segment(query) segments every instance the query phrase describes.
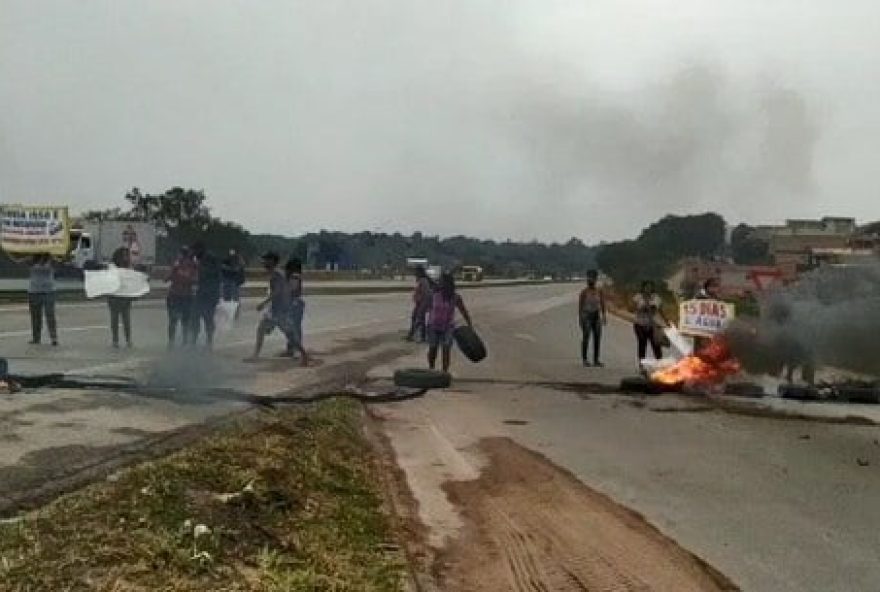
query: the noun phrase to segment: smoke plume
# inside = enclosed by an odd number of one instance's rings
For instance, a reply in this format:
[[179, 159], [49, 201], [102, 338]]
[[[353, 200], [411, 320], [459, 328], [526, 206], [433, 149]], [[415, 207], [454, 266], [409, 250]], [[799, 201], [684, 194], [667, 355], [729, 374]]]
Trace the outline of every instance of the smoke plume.
[[748, 370], [755, 373], [777, 373], [783, 366], [798, 365], [812, 361], [818, 367], [828, 366], [880, 376], [880, 353], [877, 348], [880, 331], [880, 264], [870, 266], [848, 267], [824, 267], [807, 275], [795, 285], [771, 295], [763, 302], [760, 320], [754, 323], [739, 322], [727, 333], [734, 352]]

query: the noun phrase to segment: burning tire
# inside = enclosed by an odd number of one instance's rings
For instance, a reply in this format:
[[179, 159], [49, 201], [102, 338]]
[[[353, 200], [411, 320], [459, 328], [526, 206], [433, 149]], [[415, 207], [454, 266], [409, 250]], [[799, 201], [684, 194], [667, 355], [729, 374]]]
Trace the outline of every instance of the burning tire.
[[642, 394], [655, 395], [661, 393], [660, 386], [652, 381], [648, 378], [640, 376], [634, 376], [622, 379], [620, 383], [620, 392], [627, 394]]
[[749, 382], [735, 382], [728, 384], [725, 388], [725, 394], [735, 396], [757, 398], [765, 396], [764, 388], [755, 383]]
[[783, 384], [778, 387], [778, 393], [780, 397], [787, 399], [806, 401], [816, 401], [820, 399], [819, 390], [812, 386], [791, 384]]
[[838, 386], [835, 390], [836, 397], [851, 403], [876, 404], [880, 404], [880, 387], [860, 386]]
[[419, 389], [445, 389], [451, 386], [452, 379], [450, 373], [427, 369], [412, 368], [397, 370], [394, 374], [393, 378], [395, 386]]

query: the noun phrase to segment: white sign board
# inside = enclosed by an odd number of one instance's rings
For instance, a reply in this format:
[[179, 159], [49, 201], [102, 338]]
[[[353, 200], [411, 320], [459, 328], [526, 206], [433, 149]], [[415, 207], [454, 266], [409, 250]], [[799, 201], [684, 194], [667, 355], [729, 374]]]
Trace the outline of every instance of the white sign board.
[[709, 299], [696, 299], [683, 302], [680, 306], [679, 325], [680, 332], [687, 335], [703, 337], [711, 337], [724, 331], [735, 318], [735, 306], [731, 303]]
[[144, 296], [149, 292], [149, 279], [146, 274], [130, 269], [110, 266], [107, 270], [85, 271], [85, 289], [87, 298], [94, 298], [102, 296], [115, 296], [133, 298]]
[[62, 258], [69, 253], [70, 227], [67, 207], [3, 205], [0, 209], [0, 248], [8, 253], [19, 254], [37, 254], [46, 253]]

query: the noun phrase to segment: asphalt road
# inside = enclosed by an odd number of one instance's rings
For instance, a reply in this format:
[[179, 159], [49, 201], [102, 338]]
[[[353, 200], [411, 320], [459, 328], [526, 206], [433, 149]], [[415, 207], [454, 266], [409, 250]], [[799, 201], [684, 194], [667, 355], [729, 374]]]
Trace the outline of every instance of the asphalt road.
[[[604, 370], [580, 367], [577, 329], [572, 322], [577, 288], [568, 284], [476, 290], [464, 294], [490, 350], [490, 358], [478, 366], [454, 359], [455, 389], [400, 403], [371, 407], [380, 417], [436, 547], [457, 537], [462, 512], [447, 499], [441, 485], [450, 480], [476, 479], [485, 463], [475, 445], [486, 437], [503, 436], [540, 454], [578, 479], [644, 515], [654, 525], [747, 590], [787, 591], [876, 590], [880, 577], [880, 451], [878, 427], [731, 414], [677, 396], [638, 400], [606, 392], [636, 367], [633, 332], [624, 322], [613, 320], [606, 329]], [[13, 373], [73, 372], [83, 376], [114, 375], [157, 377], [180, 388], [155, 393], [131, 394], [100, 390], [42, 389], [0, 397], [0, 505], [7, 513], [30, 493], [110, 461], [125, 459], [128, 452], [180, 429], [252, 408], [241, 401], [196, 396], [203, 386], [217, 386], [270, 396], [333, 381], [357, 380], [371, 367], [373, 376], [388, 376], [395, 367], [424, 364], [422, 347], [402, 343], [400, 331], [407, 321], [407, 295], [316, 296], [307, 300], [307, 346], [316, 353], [316, 365], [302, 370], [289, 360], [269, 359], [251, 366], [241, 360], [249, 352], [256, 315], [250, 300], [236, 330], [219, 338], [214, 354], [165, 349], [165, 309], [160, 301], [138, 302], [134, 309], [134, 350], [110, 349], [107, 306], [98, 302], [60, 305], [61, 347], [30, 346], [26, 306], [0, 307], [0, 355], [8, 357]], [[267, 345], [268, 356], [277, 353], [283, 345], [276, 335]]]
[[[645, 516], [647, 520], [748, 591], [875, 591], [880, 589], [880, 428], [728, 413], [691, 398], [676, 396], [641, 398], [598, 393], [635, 369], [634, 339], [630, 325], [614, 319], [606, 329], [605, 369], [586, 369], [579, 366], [573, 295], [553, 308], [548, 301], [523, 304], [496, 313], [482, 328], [492, 353], [480, 366], [458, 362], [455, 389], [445, 394], [374, 409], [392, 445], [418, 503], [420, 518], [430, 526], [431, 542], [440, 548], [462, 534], [461, 511], [443, 494], [444, 483], [475, 480], [487, 464], [479, 444], [486, 438], [503, 437], [542, 455], [589, 486]], [[771, 407], [791, 413], [812, 412], [818, 419], [852, 414], [880, 420], [875, 407], [809, 405], [775, 399]], [[559, 384], [554, 388], [533, 386], [535, 380]], [[388, 374], [392, 368], [378, 368], [376, 375]]]

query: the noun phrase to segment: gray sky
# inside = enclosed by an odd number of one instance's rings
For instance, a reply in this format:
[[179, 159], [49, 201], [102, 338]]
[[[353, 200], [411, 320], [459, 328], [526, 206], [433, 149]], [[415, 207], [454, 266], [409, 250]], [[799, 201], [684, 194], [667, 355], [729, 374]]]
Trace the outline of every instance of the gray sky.
[[880, 135], [880, 6], [876, 0], [532, 0], [363, 1], [223, 0], [0, 0], [0, 202], [68, 203], [77, 211], [115, 206], [130, 186], [156, 193], [174, 185], [204, 189], [216, 214], [258, 231], [294, 234], [313, 229], [375, 230], [563, 240], [575, 235], [589, 242], [631, 236], [662, 214], [717, 210], [730, 220], [758, 222], [830, 214], [880, 219], [875, 174]]

